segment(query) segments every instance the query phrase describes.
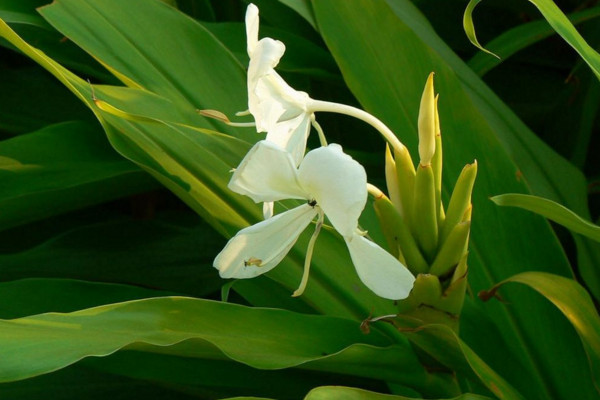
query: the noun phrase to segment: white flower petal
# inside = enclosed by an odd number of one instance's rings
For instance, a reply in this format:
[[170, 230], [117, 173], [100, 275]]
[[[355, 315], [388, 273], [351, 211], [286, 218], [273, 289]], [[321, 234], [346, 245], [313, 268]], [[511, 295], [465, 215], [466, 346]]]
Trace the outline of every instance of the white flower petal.
[[228, 243], [215, 259], [213, 264], [219, 271], [221, 277], [242, 279], [255, 277], [271, 270], [285, 257], [302, 232], [318, 213], [313, 207], [305, 204], [239, 231]]
[[263, 217], [265, 220], [270, 218], [273, 216], [274, 212], [274, 202], [264, 202], [263, 205]]
[[252, 3], [248, 5], [245, 17], [246, 32], [247, 40], [247, 51], [249, 56], [251, 56], [258, 41], [259, 19], [259, 9]]
[[358, 224], [358, 219], [365, 206], [367, 198], [366, 179], [366, 173], [363, 167], [349, 156], [343, 152], [341, 146], [333, 143], [328, 146], [316, 149], [308, 153], [300, 165], [298, 174], [300, 185], [314, 198], [325, 213], [337, 231], [344, 236], [352, 236]]
[[[270, 38], [263, 38], [257, 43], [251, 56], [247, 74], [248, 96], [248, 103], [249, 109], [258, 124], [264, 117], [262, 113], [260, 104], [270, 97], [263, 94], [258, 93], [257, 84], [269, 74], [276, 74], [274, 68], [278, 63], [285, 51], [285, 46], [282, 42], [274, 40]], [[276, 122], [278, 118], [283, 112], [283, 109], [274, 121]], [[263, 104], [262, 111], [263, 113], [266, 107]]]
[[381, 297], [396, 300], [407, 298], [414, 284], [415, 278], [406, 267], [390, 254], [373, 242], [359, 235], [356, 234], [351, 237], [345, 239], [348, 246], [353, 263], [360, 278], [365, 285], [376, 294]]
[[298, 91], [289, 86], [281, 76], [274, 70], [262, 76], [258, 79], [255, 92], [261, 99], [261, 101], [268, 101], [278, 102], [286, 110], [282, 116], [282, 120], [286, 120], [293, 118], [302, 113], [307, 113], [307, 104], [310, 98], [306, 92]]
[[290, 154], [286, 151], [273, 143], [263, 140], [254, 145], [242, 161], [240, 165], [234, 172], [228, 186], [234, 192], [248, 196], [256, 202], [269, 202], [292, 198], [308, 200], [308, 197], [298, 182], [296, 166]]
[[287, 121], [301, 115], [310, 116], [306, 111], [306, 106], [310, 98], [305, 92], [297, 91], [291, 87], [271, 68], [271, 71], [259, 77], [251, 88], [249, 82], [249, 105], [252, 104], [251, 110], [256, 121], [258, 132], [268, 132], [275, 128], [276, 124]]
[[299, 165], [303, 159], [306, 148], [306, 144], [310, 130], [311, 125], [310, 120], [310, 116], [306, 114], [301, 114], [294, 118], [277, 124], [270, 130], [268, 132], [265, 139], [268, 141], [272, 142], [283, 148], [292, 155], [295, 165]]

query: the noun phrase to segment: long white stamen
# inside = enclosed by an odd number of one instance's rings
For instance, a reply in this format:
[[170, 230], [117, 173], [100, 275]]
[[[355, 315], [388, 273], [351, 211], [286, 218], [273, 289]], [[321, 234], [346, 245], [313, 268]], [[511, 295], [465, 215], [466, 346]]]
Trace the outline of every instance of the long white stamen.
[[316, 118], [314, 114], [312, 114], [311, 117], [311, 123], [317, 132], [318, 133], [321, 146], [327, 146], [327, 142], [323, 131], [320, 125], [316, 120]]
[[318, 220], [316, 224], [315, 230], [309, 242], [306, 255], [303, 274], [300, 285], [296, 291], [292, 295], [292, 297], [297, 297], [302, 295], [307, 285], [311, 263], [312, 256], [316, 240], [319, 234], [324, 221], [324, 212], [321, 210], [319, 210], [319, 215]]
[[257, 123], [253, 122], [226, 122], [227, 125], [237, 127], [255, 127]]

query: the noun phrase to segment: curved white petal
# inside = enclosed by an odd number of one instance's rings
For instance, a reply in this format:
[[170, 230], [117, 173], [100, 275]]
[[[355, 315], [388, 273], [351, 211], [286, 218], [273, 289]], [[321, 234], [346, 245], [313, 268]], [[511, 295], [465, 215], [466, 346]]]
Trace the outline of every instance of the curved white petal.
[[349, 156], [343, 152], [341, 146], [333, 143], [328, 146], [315, 149], [307, 154], [299, 168], [298, 174], [300, 185], [314, 198], [325, 213], [337, 231], [344, 236], [352, 236], [358, 224], [358, 219], [365, 206], [367, 198], [366, 179], [366, 173], [363, 167]]
[[263, 217], [265, 220], [270, 218], [273, 216], [274, 212], [274, 202], [264, 202], [263, 205]]
[[247, 51], [249, 56], [251, 56], [258, 41], [259, 19], [259, 9], [252, 3], [248, 5], [245, 17], [246, 32], [247, 40]]
[[[260, 104], [266, 100], [264, 99], [270, 97], [258, 92], [260, 91], [257, 87], [260, 81], [270, 74], [276, 74], [274, 68], [278, 63], [285, 51], [285, 46], [282, 42], [274, 40], [270, 38], [262, 38], [256, 45], [251, 56], [247, 74], [248, 98], [248, 107], [258, 124], [261, 120], [265, 118], [262, 113], [266, 109], [263, 105], [262, 112]], [[274, 121], [277, 121], [278, 117], [284, 112], [281, 109], [280, 113]]]
[[351, 237], [345, 239], [348, 246], [353, 263], [360, 278], [365, 285], [376, 294], [381, 297], [396, 300], [407, 298], [414, 284], [415, 278], [407, 268], [394, 257], [373, 242], [359, 235], [355, 234]]
[[308, 103], [311, 99], [306, 92], [298, 91], [293, 88], [276, 72], [273, 69], [271, 72], [260, 77], [257, 84], [255, 93], [264, 101], [270, 100], [280, 103], [286, 111], [281, 118], [285, 120], [292, 118], [302, 113], [306, 113]]
[[213, 266], [218, 269], [222, 278], [235, 278], [242, 279], [255, 277], [271, 270], [285, 257], [302, 232], [319, 212], [309, 205], [305, 204], [239, 231], [227, 244], [214, 260]]
[[249, 106], [252, 104], [251, 110], [256, 121], [258, 132], [268, 132], [275, 128], [278, 123], [284, 122], [302, 115], [307, 117], [310, 115], [306, 111], [306, 106], [309, 100], [309, 96], [305, 92], [297, 91], [291, 87], [272, 69], [270, 72], [259, 77], [251, 90], [249, 86]]
[[296, 166], [290, 154], [284, 149], [273, 143], [263, 140], [253, 146], [242, 161], [240, 165], [234, 172], [228, 186], [234, 192], [248, 196], [256, 202], [269, 202], [292, 198], [310, 200], [298, 182]]
[[306, 145], [311, 126], [309, 114], [301, 114], [294, 118], [277, 124], [270, 130], [268, 132], [265, 139], [268, 141], [272, 142], [283, 148], [292, 155], [295, 165], [299, 165], [303, 159], [306, 149]]

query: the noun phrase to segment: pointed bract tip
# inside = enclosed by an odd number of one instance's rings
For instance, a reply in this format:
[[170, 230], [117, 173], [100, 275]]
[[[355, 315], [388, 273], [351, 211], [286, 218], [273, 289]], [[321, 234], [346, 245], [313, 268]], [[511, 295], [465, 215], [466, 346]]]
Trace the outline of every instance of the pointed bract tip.
[[419, 149], [420, 163], [423, 165], [429, 165], [435, 152], [436, 122], [436, 110], [433, 78], [434, 74], [433, 71], [428, 77], [421, 99], [418, 121]]

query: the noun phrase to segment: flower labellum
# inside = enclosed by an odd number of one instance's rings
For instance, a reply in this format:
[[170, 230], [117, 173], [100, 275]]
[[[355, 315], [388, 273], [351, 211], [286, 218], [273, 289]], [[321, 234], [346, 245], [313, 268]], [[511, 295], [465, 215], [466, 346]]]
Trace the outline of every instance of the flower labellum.
[[[396, 258], [362, 235], [358, 229], [358, 219], [365, 206], [367, 197], [366, 174], [363, 167], [344, 152], [339, 145], [333, 144], [310, 151], [298, 167], [290, 154], [284, 149], [270, 141], [259, 141], [249, 152], [234, 173], [229, 184], [230, 190], [249, 196], [256, 202], [271, 202], [290, 198], [306, 200], [306, 203], [242, 230], [235, 235], [216, 258], [214, 264], [223, 278], [251, 278], [270, 271], [283, 259], [309, 224], [318, 216], [316, 234], [326, 215], [335, 229], [343, 236], [360, 279], [377, 295], [390, 299], [402, 299], [407, 297], [413, 285], [415, 278]], [[301, 294], [306, 284], [315, 234], [309, 246], [302, 283], [294, 295]]]

